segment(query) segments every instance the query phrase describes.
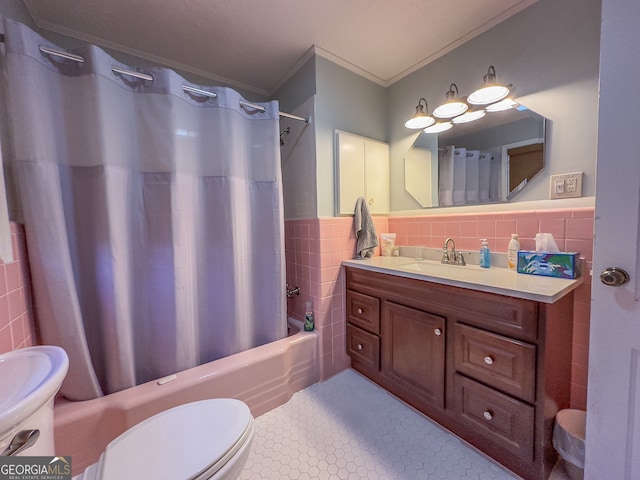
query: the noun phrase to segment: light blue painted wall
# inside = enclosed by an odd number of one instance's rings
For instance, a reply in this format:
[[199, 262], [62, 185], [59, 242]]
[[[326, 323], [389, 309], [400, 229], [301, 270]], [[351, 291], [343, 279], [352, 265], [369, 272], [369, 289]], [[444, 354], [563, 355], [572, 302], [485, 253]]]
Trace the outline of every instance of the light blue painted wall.
[[389, 112], [386, 89], [323, 58], [316, 56], [317, 87], [316, 112], [314, 128], [316, 133], [316, 170], [318, 207], [317, 212], [318, 217], [332, 217], [335, 213], [334, 131], [338, 129], [388, 143], [388, 134], [387, 121]]
[[[273, 95], [280, 101], [281, 109], [294, 114], [301, 105], [307, 105], [307, 110], [302, 116], [311, 115], [312, 121], [310, 127], [301, 130], [300, 125], [281, 120], [281, 126], [291, 125], [291, 134], [284, 137], [285, 145], [282, 149], [283, 164], [285, 215], [286, 219], [299, 218], [332, 217], [335, 211], [334, 133], [337, 129], [387, 142], [387, 125], [388, 109], [386, 89], [319, 56], [314, 56]], [[311, 133], [316, 142], [304, 141]]]
[[273, 94], [272, 98], [278, 99], [282, 111], [290, 112], [296, 109], [316, 94], [316, 63], [313, 57], [308, 60]]
[[[390, 183], [392, 212], [415, 209], [420, 207], [404, 188], [404, 156], [418, 134], [403, 127], [406, 119], [413, 114], [419, 97], [427, 98], [431, 110], [445, 99], [444, 95], [450, 83], [456, 83], [461, 94], [468, 94], [480, 85], [489, 65], [495, 65], [499, 81], [513, 84], [515, 96], [524, 104], [551, 120], [548, 124], [549, 144], [548, 163], [542, 175], [537, 176], [517, 198], [518, 202], [548, 199], [549, 185], [549, 174], [584, 171], [584, 196], [595, 196], [595, 168], [596, 154], [600, 19], [600, 0], [541, 0], [518, 14], [389, 87], [389, 134], [391, 150], [391, 175]], [[564, 201], [556, 201], [559, 208]], [[465, 207], [458, 207], [461, 213]]]
[[318, 197], [316, 186], [315, 115], [316, 81], [316, 60], [312, 57], [290, 78], [275, 92], [274, 97], [280, 101], [280, 110], [306, 118], [311, 118], [311, 122], [308, 126], [303, 122], [282, 118], [280, 122], [281, 132], [288, 128], [290, 133], [281, 136], [284, 143], [281, 147], [281, 160], [284, 190], [284, 214], [286, 219], [298, 219], [315, 218], [317, 214]]

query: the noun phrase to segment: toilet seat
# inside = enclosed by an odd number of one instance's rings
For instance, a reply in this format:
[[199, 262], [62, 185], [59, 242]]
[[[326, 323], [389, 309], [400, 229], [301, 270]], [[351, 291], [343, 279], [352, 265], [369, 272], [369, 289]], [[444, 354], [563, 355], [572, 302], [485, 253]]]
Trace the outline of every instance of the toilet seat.
[[131, 428], [109, 443], [98, 462], [84, 470], [83, 480], [91, 478], [106, 480], [144, 479], [163, 480], [192, 480], [208, 479], [225, 466], [253, 437], [253, 418], [247, 405], [236, 399], [210, 399], [182, 405], [162, 412]]

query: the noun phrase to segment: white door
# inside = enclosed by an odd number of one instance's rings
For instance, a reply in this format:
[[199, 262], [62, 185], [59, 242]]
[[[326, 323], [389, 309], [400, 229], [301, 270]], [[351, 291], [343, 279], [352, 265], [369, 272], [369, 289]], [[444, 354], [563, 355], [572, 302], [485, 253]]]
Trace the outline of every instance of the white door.
[[[636, 0], [603, 0], [600, 63], [600, 89], [597, 168], [596, 211], [587, 412], [586, 453], [585, 479], [640, 480], [640, 182], [640, 42], [638, 35], [640, 20], [640, 2]], [[630, 280], [622, 286], [605, 286], [600, 280], [600, 273], [608, 267], [619, 267], [628, 272]]]

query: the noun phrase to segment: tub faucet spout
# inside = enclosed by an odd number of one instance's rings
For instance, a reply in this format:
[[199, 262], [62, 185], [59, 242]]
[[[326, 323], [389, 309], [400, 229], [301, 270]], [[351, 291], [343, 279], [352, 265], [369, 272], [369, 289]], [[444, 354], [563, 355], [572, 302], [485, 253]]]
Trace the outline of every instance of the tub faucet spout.
[[291, 298], [296, 295], [300, 295], [300, 289], [299, 287], [291, 288], [290, 287], [287, 283], [286, 286], [286, 296], [287, 298]]

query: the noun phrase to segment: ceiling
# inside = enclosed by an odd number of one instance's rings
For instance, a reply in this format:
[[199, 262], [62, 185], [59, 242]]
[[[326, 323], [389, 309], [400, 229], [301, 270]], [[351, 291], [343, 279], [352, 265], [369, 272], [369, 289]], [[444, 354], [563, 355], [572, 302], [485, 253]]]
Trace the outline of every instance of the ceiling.
[[314, 52], [381, 85], [388, 86], [532, 4], [538, 0], [216, 0], [23, 0], [36, 24], [40, 27], [158, 62], [167, 66], [268, 96], [281, 86]]

